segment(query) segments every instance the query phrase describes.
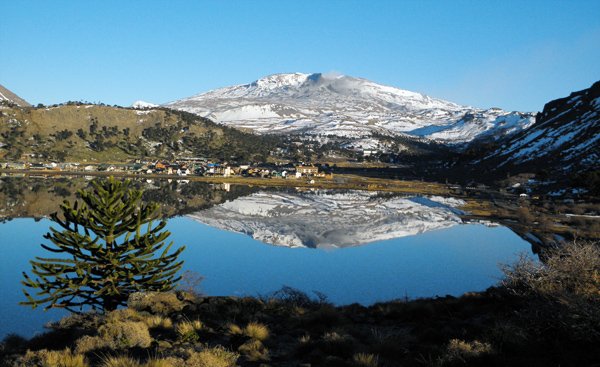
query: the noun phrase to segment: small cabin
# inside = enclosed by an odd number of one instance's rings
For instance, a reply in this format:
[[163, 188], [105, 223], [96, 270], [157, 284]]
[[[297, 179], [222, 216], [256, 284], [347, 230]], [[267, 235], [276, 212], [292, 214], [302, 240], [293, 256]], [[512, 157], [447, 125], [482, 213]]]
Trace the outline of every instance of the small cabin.
[[309, 176], [315, 175], [319, 173], [319, 168], [314, 166], [306, 166], [302, 165], [296, 167], [296, 172], [298, 172], [302, 175]]

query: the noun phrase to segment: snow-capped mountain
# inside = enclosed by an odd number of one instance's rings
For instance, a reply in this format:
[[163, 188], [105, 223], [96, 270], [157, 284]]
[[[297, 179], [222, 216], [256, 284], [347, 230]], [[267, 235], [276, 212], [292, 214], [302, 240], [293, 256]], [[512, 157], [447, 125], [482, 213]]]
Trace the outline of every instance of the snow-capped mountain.
[[158, 106], [159, 105], [140, 100], [133, 102], [131, 106], [131, 107], [137, 109], [142, 109], [158, 107]]
[[538, 114], [536, 123], [528, 129], [515, 135], [504, 142], [500, 148], [492, 152], [483, 159], [476, 162], [478, 164], [484, 162], [498, 167], [519, 165], [526, 168], [531, 167], [538, 169], [551, 169], [558, 168], [565, 171], [579, 171], [593, 169], [600, 169], [600, 80], [587, 89], [572, 93], [567, 97], [555, 100], [546, 104], [542, 112]]
[[0, 86], [0, 101], [5, 101], [7, 102], [16, 104], [17, 106], [24, 107], [30, 107], [31, 105], [26, 101], [15, 94], [1, 85]]
[[450, 227], [462, 223], [458, 215], [461, 212], [453, 207], [464, 204], [461, 200], [438, 197], [386, 197], [375, 192], [355, 191], [345, 193], [324, 191], [297, 193], [265, 192], [263, 191], [212, 207], [188, 216], [192, 219], [220, 229], [246, 234], [262, 242], [280, 246], [322, 248], [354, 246], [371, 242], [412, 235], [432, 230]]
[[417, 93], [379, 84], [363, 79], [341, 75], [291, 73], [270, 75], [252, 83], [218, 89], [166, 104], [170, 108], [185, 110], [233, 127], [250, 129], [259, 133], [298, 133], [360, 139], [369, 137], [374, 134], [394, 135], [405, 134], [451, 143], [465, 143], [479, 137], [497, 137], [515, 133], [531, 125], [534, 121], [534, 115], [530, 113], [507, 112], [496, 108], [484, 110], [457, 104]]

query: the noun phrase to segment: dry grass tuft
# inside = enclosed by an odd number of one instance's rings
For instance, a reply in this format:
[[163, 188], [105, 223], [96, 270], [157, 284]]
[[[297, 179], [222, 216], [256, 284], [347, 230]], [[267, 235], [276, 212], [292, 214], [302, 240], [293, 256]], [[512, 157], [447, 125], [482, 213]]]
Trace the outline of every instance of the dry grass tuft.
[[243, 330], [237, 325], [233, 323], [229, 323], [226, 327], [227, 333], [230, 335], [241, 335], [243, 334]]
[[165, 358], [167, 359], [159, 358], [152, 358], [146, 362], [143, 366], [144, 367], [179, 367], [183, 365], [183, 361], [173, 358]]
[[300, 343], [305, 344], [309, 343], [311, 340], [311, 336], [309, 334], [305, 334], [298, 338]]
[[193, 352], [186, 362], [185, 367], [234, 367], [239, 357], [239, 354], [229, 351], [219, 345], [218, 347], [206, 348], [199, 352]]
[[195, 342], [199, 340], [199, 336], [197, 332], [203, 328], [202, 322], [198, 320], [193, 321], [185, 321], [178, 323], [176, 327], [176, 331], [178, 335], [180, 340], [186, 342]]
[[269, 330], [267, 326], [263, 324], [255, 322], [250, 322], [244, 329], [244, 334], [249, 337], [256, 340], [263, 341], [269, 338]]
[[263, 345], [261, 341], [253, 339], [241, 345], [237, 350], [249, 361], [255, 362], [260, 361], [268, 361], [270, 358], [268, 349]]
[[150, 330], [151, 329], [161, 328], [164, 329], [172, 329], [173, 327], [173, 323], [171, 319], [167, 317], [165, 317], [158, 315], [154, 315], [152, 316], [148, 316], [144, 321]]
[[107, 342], [100, 337], [96, 336], [89, 336], [87, 335], [80, 338], [76, 341], [76, 347], [75, 349], [77, 353], [85, 353], [107, 347]]
[[446, 362], [451, 362], [458, 361], [465, 362], [471, 359], [491, 354], [495, 351], [489, 343], [481, 342], [476, 340], [469, 342], [458, 339], [451, 339], [446, 348], [446, 353], [443, 357], [442, 360]]
[[178, 367], [182, 366], [182, 361], [174, 358], [169, 358], [165, 359], [161, 358], [150, 358], [147, 362], [143, 363], [137, 360], [127, 356], [110, 356], [104, 358], [100, 366], [103, 367]]
[[100, 366], [103, 367], [142, 367], [142, 365], [136, 360], [126, 356], [110, 356], [104, 358]]
[[362, 353], [358, 353], [353, 356], [353, 360], [354, 364], [358, 367], [377, 367], [378, 365], [378, 356], [377, 356], [373, 354]]
[[106, 322], [111, 323], [123, 321], [144, 321], [145, 317], [135, 310], [130, 308], [121, 309], [112, 311], [106, 315]]
[[32, 365], [44, 367], [87, 367], [89, 366], [83, 354], [74, 353], [68, 348], [61, 351], [56, 351], [42, 350], [33, 352], [29, 350], [24, 357], [22, 362], [24, 366], [28, 366]]

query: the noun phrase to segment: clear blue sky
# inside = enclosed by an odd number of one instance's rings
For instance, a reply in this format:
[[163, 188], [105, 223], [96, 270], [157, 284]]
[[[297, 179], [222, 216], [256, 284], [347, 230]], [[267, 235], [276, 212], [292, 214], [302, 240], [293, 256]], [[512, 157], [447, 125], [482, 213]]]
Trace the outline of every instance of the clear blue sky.
[[52, 104], [69, 100], [82, 100], [127, 105], [138, 99], [163, 103], [219, 87], [250, 82], [262, 76], [283, 72], [338, 72], [476, 107], [498, 106], [510, 110], [540, 110], [547, 101], [587, 87], [600, 78], [600, 1], [366, 1], [176, 1], [15, 1], [1, 0], [0, 5], [0, 83], [32, 103]]

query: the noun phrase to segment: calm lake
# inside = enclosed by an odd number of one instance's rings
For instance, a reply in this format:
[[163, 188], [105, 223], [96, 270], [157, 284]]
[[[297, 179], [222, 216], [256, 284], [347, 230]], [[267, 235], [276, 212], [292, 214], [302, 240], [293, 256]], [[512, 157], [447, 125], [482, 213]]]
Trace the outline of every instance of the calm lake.
[[[323, 293], [335, 304], [361, 303], [366, 305], [392, 299], [455, 295], [482, 290], [496, 283], [501, 276], [498, 264], [513, 262], [521, 252], [531, 253], [531, 245], [507, 228], [461, 223], [458, 199], [435, 197], [420, 197], [353, 191], [349, 192], [247, 189], [205, 185], [190, 189], [181, 184], [156, 189], [174, 193], [172, 207], [184, 208], [168, 221], [168, 228], [176, 245], [186, 245], [184, 269], [205, 276], [199, 290], [208, 295], [263, 295], [290, 286], [309, 293], [316, 290]], [[42, 331], [46, 322], [59, 319], [65, 312], [34, 310], [17, 304], [24, 299], [21, 289], [22, 271], [30, 271], [29, 259], [48, 254], [39, 246], [52, 221], [38, 218], [44, 215], [42, 206], [55, 207], [77, 187], [64, 183], [67, 191], [57, 198], [47, 196], [59, 182], [34, 189], [37, 182], [11, 187], [3, 180], [2, 193], [13, 192], [4, 199], [3, 217], [13, 219], [0, 224], [0, 242], [3, 252], [0, 274], [0, 338], [12, 332], [28, 337]]]

